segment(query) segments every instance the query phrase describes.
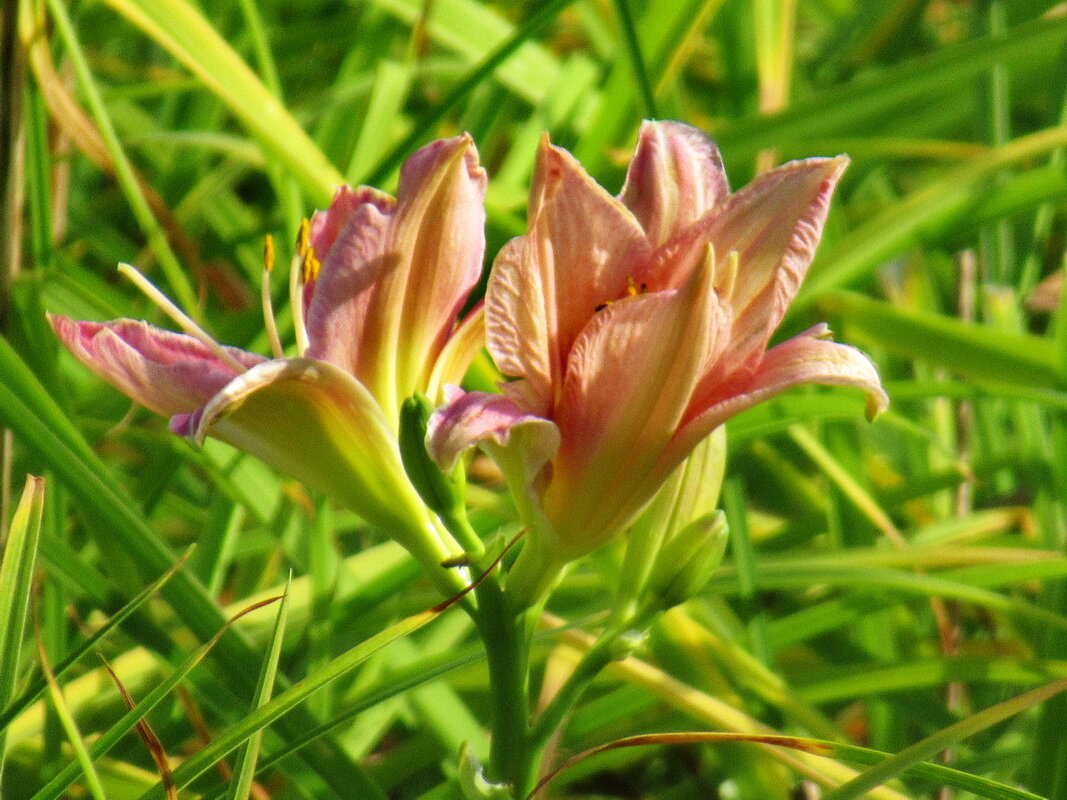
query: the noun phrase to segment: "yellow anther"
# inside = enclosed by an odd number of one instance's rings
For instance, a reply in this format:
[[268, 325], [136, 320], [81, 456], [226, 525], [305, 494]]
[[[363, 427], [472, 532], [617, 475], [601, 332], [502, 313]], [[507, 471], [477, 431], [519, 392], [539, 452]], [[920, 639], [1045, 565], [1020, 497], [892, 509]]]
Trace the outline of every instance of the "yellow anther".
[[296, 244], [298, 254], [302, 257], [310, 248], [310, 220], [304, 217], [301, 221]]
[[305, 285], [317, 280], [321, 268], [321, 264], [315, 255], [313, 250], [309, 245], [303, 254], [302, 269], [302, 280]]
[[648, 286], [647, 283], [636, 284], [632, 276], [627, 276], [627, 281], [626, 296], [632, 297], [645, 294], [648, 290]]
[[272, 271], [275, 259], [275, 249], [272, 235], [268, 233], [265, 237], [264, 241], [263, 260], [265, 271], [270, 272]]
[[[646, 294], [648, 290], [647, 283], [636, 284], [632, 276], [627, 276], [627, 285], [623, 297], [633, 297]], [[598, 304], [593, 311], [598, 312], [613, 304], [616, 300], [611, 300]]]

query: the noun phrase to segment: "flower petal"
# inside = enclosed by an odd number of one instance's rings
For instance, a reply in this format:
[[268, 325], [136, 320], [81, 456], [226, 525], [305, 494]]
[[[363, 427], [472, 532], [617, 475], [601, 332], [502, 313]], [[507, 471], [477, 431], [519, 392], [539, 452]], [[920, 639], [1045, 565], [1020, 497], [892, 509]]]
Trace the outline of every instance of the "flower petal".
[[437, 402], [445, 384], [459, 384], [477, 354], [484, 345], [485, 331], [484, 304], [478, 304], [454, 329], [439, 355], [426, 387], [425, 393], [433, 402]]
[[397, 201], [385, 201], [380, 193], [364, 190], [340, 195], [336, 221], [329, 211], [318, 223], [314, 240], [330, 248], [320, 255], [323, 266], [308, 314], [309, 357], [328, 361], [349, 371], [370, 390], [390, 417], [396, 417], [401, 400], [426, 386], [435, 362], [452, 329], [457, 312], [481, 274], [484, 251], [484, 211], [482, 203], [487, 180], [470, 137], [465, 135], [431, 143], [411, 156], [402, 167]]
[[694, 222], [728, 195], [729, 189], [718, 148], [708, 136], [696, 128], [674, 121], [647, 121], [642, 124], [635, 155], [630, 165], [620, 199], [636, 216], [653, 246], [659, 246], [676, 232]]
[[465, 393], [453, 385], [446, 388], [448, 403], [433, 414], [429, 420], [427, 437], [428, 453], [446, 470], [451, 469], [460, 454], [474, 445], [492, 443], [506, 451], [521, 450], [523, 466], [520, 471], [524, 476], [519, 485], [526, 488], [554, 454], [559, 446], [559, 431], [552, 422], [527, 413], [506, 396], [481, 392]]
[[200, 411], [172, 418], [171, 429], [199, 444], [209, 435], [231, 444], [334, 499], [386, 531], [409, 549], [418, 550], [428, 537], [412, 530], [430, 522], [422, 503], [407, 480], [400, 457], [395, 433], [371, 394], [346, 372], [327, 362], [304, 358], [267, 361], [234, 379]]
[[722, 260], [731, 250], [739, 253], [739, 266], [729, 300], [734, 312], [734, 332], [730, 349], [737, 360], [742, 360], [754, 350], [764, 347], [781, 320], [807, 272], [819, 241], [834, 189], [848, 162], [847, 156], [829, 159], [810, 159], [792, 162], [760, 175], [691, 228], [684, 236], [698, 234], [713, 245]]
[[542, 140], [530, 196], [528, 234], [507, 244], [495, 261], [487, 290], [487, 344], [500, 370], [509, 377], [523, 377], [529, 382], [531, 393], [541, 398], [540, 411], [547, 411], [558, 400], [552, 387], [560, 387], [570, 348], [598, 305], [624, 297], [629, 280], [642, 270], [650, 248], [637, 220], [623, 204], [594, 182], [570, 154]]
[[703, 367], [726, 331], [726, 317], [711, 286], [715, 268], [709, 256], [683, 288], [621, 300], [598, 313], [576, 343], [568, 368], [562, 403], [555, 418], [560, 430], [562, 442], [545, 502], [546, 514], [557, 528], [564, 545], [590, 551], [626, 523], [646, 503], [675, 464], [657, 466], [659, 454], [670, 441], [687, 408]]
[[861, 387], [867, 394], [867, 417], [872, 419], [885, 410], [889, 402], [876, 369], [868, 357], [856, 348], [824, 339], [831, 333], [825, 324], [820, 324], [782, 343], [767, 351], [754, 374], [745, 378], [743, 383], [728, 382], [721, 387], [717, 399], [713, 399], [710, 405], [691, 410], [688, 421], [670, 448], [688, 451], [697, 442], [731, 417], [792, 387], [807, 383]]
[[[235, 376], [234, 368], [224, 362], [197, 339], [157, 328], [142, 321], [123, 319], [106, 322], [75, 321], [65, 316], [48, 314], [48, 319], [58, 337], [68, 350], [99, 376], [139, 403], [165, 416], [193, 411], [203, 405]], [[266, 359], [261, 356], [227, 346], [226, 351], [242, 364], [252, 367]]]

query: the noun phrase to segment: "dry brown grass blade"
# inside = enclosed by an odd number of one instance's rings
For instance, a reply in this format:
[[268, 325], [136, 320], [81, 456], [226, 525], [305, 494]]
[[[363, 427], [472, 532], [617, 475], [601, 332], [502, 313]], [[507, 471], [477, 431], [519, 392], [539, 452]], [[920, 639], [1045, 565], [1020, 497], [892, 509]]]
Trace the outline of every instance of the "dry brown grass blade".
[[[178, 800], [177, 788], [168, 762], [166, 752], [161, 742], [146, 719], [142, 718], [135, 724], [139, 735], [146, 746], [157, 768], [168, 800]], [[132, 710], [136, 707], [136, 703], [108, 662], [103, 656], [98, 654], [101, 661], [121, 695], [128, 709]]]

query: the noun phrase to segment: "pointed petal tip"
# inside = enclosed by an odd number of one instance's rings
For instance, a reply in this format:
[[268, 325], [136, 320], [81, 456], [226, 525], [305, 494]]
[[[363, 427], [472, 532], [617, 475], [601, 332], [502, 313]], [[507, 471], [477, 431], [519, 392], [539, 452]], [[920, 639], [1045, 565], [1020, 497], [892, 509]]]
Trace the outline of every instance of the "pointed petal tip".
[[872, 423], [884, 412], [888, 409], [889, 399], [884, 390], [879, 387], [876, 390], [868, 389], [865, 411], [865, 415], [867, 420]]

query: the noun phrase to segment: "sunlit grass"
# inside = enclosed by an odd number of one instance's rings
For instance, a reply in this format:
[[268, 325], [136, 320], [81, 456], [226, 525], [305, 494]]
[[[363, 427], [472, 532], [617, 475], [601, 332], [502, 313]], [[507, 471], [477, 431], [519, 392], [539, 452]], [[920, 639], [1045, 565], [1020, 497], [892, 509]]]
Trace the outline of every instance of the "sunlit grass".
[[[257, 765], [252, 797], [460, 798], [455, 772], [461, 742], [487, 758], [485, 668], [470, 621], [453, 608], [421, 627], [439, 596], [404, 552], [364, 523], [217, 441], [197, 452], [57, 350], [44, 311], [96, 319], [130, 315], [169, 324], [114, 268], [134, 262], [219, 340], [269, 354], [258, 300], [264, 236], [272, 235], [287, 263], [300, 219], [325, 204], [339, 181], [368, 181], [394, 191], [399, 162], [427, 140], [470, 130], [490, 174], [488, 252], [522, 231], [533, 153], [542, 130], [573, 151], [602, 184], [616, 191], [642, 117], [682, 119], [715, 135], [736, 186], [776, 161], [846, 152], [852, 157], [810, 276], [780, 336], [828, 319], [838, 339], [862, 346], [879, 366], [894, 404], [873, 426], [861, 421], [862, 398], [845, 390], [794, 391], [731, 421], [726, 509], [738, 538], [705, 592], [657, 622], [646, 642], [599, 677], [550, 750], [551, 762], [619, 738], [651, 732], [714, 730], [841, 742], [831, 759], [764, 745], [695, 742], [602, 752], [564, 771], [547, 791], [557, 797], [791, 798], [803, 779], [835, 788], [872, 762], [849, 744], [900, 755], [871, 797], [932, 798], [947, 773], [908, 771], [910, 752], [981, 779], [954, 790], [960, 796], [1067, 798], [1067, 700], [1034, 695], [1000, 719], [977, 713], [1067, 676], [1067, 327], [1055, 288], [1028, 302], [1039, 283], [1062, 268], [1067, 188], [1067, 17], [1042, 2], [663, 0], [281, 2], [146, 0], [65, 3], [21, 0], [18, 31], [25, 53], [25, 83], [5, 84], [4, 109], [17, 109], [23, 135], [0, 140], [19, 171], [3, 210], [4, 341], [0, 343], [0, 421], [12, 431], [3, 484], [10, 518], [26, 473], [49, 478], [39, 540], [0, 587], [4, 618], [27, 620], [0, 632], [0, 736], [4, 798], [164, 797], [150, 753], [130, 730], [136, 722], [95, 657], [65, 659], [118, 613], [124, 620], [95, 644], [151, 718], [184, 796], [227, 797], [231, 766]], [[578, 565], [554, 596], [534, 653], [547, 699], [599, 626], [620, 567], [621, 549], [610, 546]], [[480, 534], [514, 536], [513, 514], [491, 470], [475, 463], [471, 517]], [[199, 651], [234, 614], [282, 593], [290, 573], [284, 638], [276, 638], [274, 605], [243, 616], [209, 651]], [[273, 276], [281, 342], [293, 342], [285, 275]], [[46, 696], [35, 639], [58, 674], [62, 706]], [[141, 594], [195, 541], [197, 549], [157, 593]], [[256, 687], [269, 652], [278, 662], [274, 691]], [[8, 544], [34, 539], [17, 517]], [[21, 567], [37, 558], [35, 590]], [[249, 743], [269, 723], [256, 759]], [[470, 380], [492, 385], [484, 363]]]

